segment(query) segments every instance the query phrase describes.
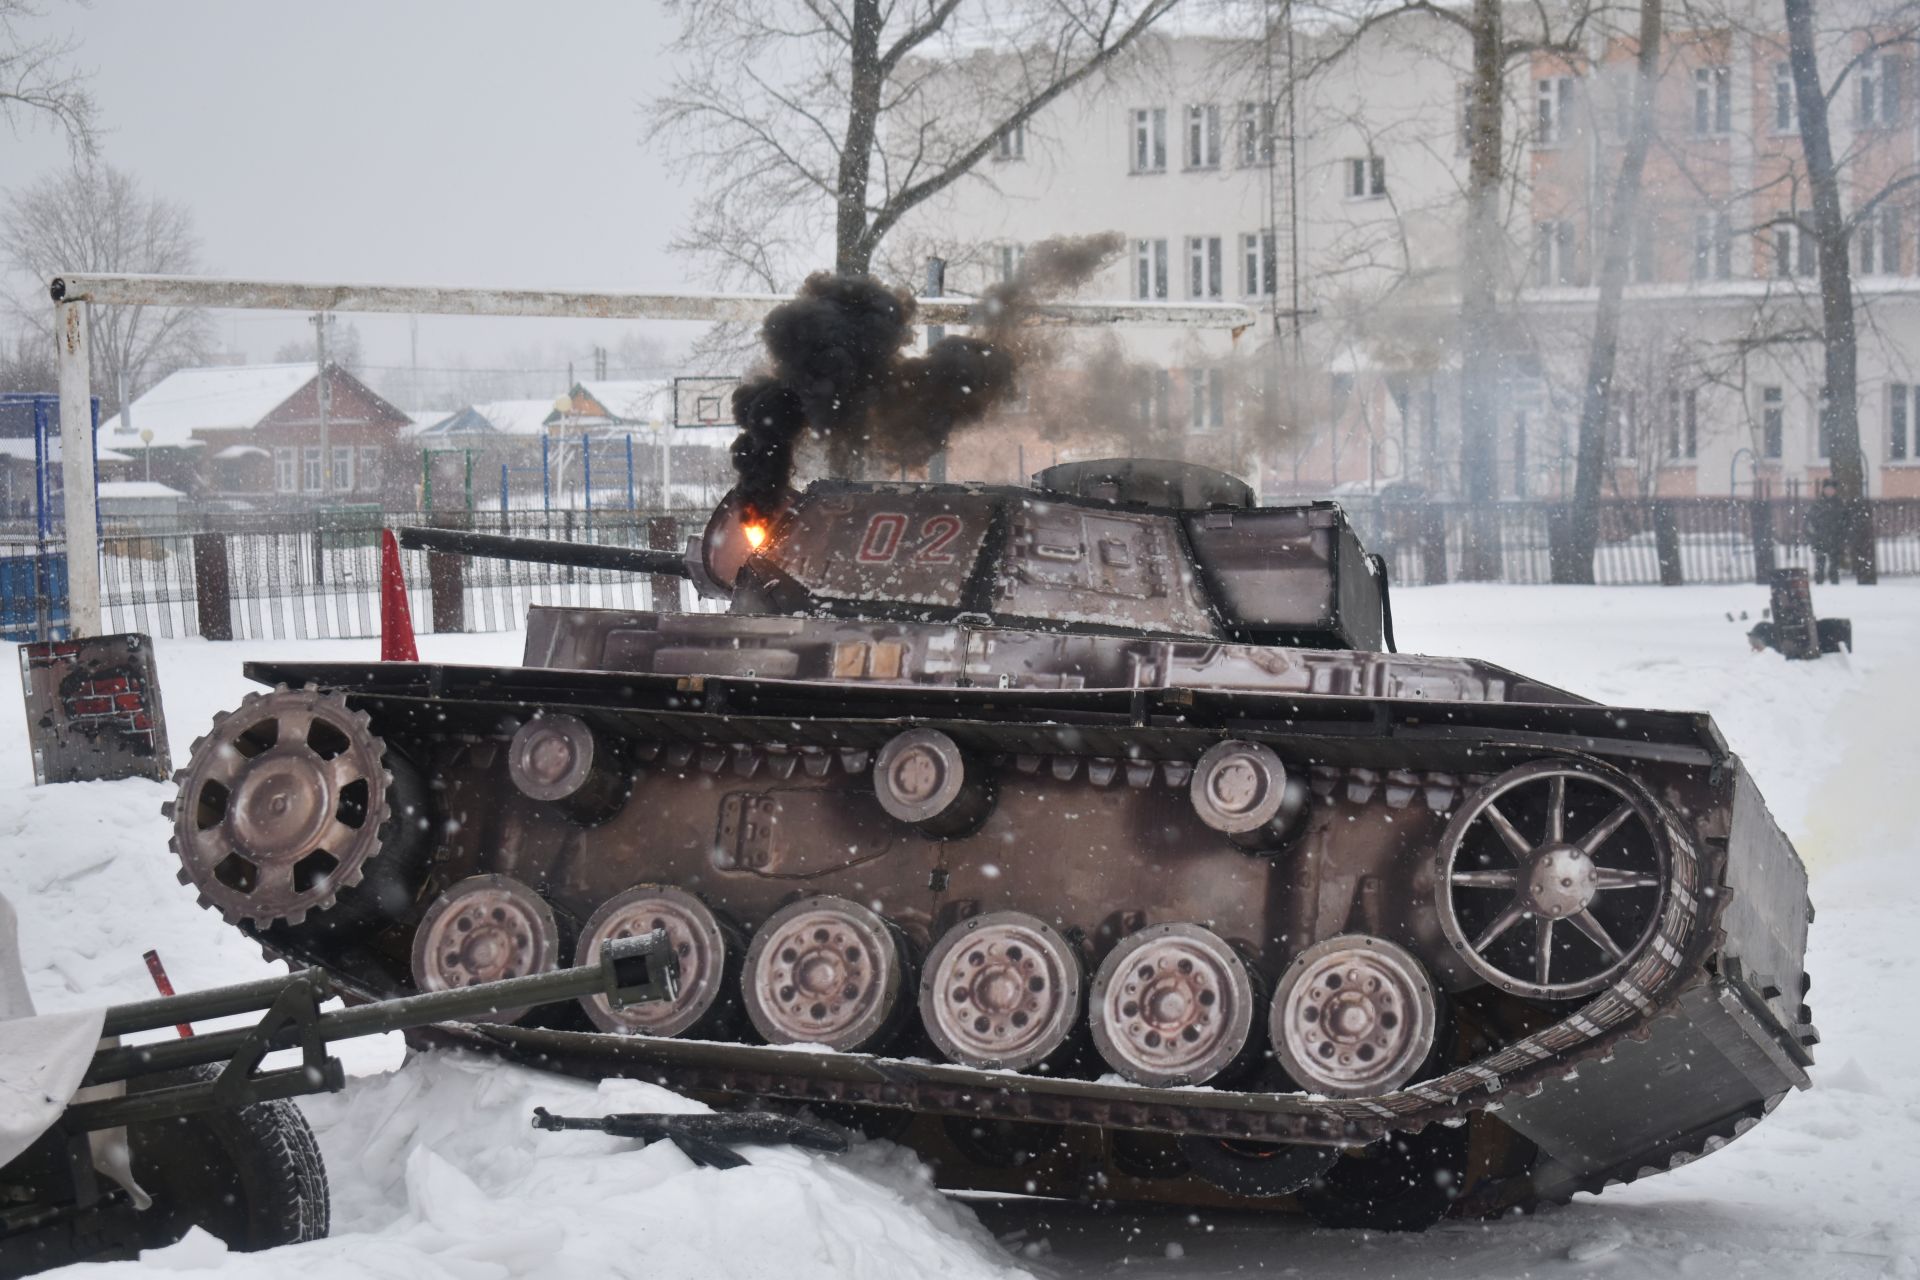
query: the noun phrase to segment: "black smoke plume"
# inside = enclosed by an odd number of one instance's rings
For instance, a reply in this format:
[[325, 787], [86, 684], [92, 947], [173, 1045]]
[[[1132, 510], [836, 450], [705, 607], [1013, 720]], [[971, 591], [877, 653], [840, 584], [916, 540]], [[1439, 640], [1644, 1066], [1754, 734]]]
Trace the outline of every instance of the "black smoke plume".
[[1123, 246], [1118, 233], [1041, 242], [1031, 247], [1016, 278], [989, 291], [979, 305], [978, 336], [946, 336], [923, 355], [910, 355], [915, 300], [867, 276], [851, 277], [820, 273], [807, 278], [796, 298], [772, 310], [762, 326], [768, 369], [745, 380], [732, 397], [739, 434], [731, 447], [741, 500], [755, 513], [770, 511], [791, 479], [796, 449], [809, 434], [825, 446], [830, 470], [843, 474], [868, 457], [895, 466], [920, 467], [940, 451], [957, 428], [982, 418], [1011, 392], [1021, 369], [1051, 356], [1051, 346], [1023, 322], [1031, 305], [1082, 283]]

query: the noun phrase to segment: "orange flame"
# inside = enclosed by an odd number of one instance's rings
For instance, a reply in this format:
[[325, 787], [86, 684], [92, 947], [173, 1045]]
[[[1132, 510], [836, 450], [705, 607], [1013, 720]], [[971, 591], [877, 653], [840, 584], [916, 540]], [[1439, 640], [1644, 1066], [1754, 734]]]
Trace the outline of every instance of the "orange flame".
[[743, 525], [744, 534], [750, 546], [757, 550], [765, 541], [768, 531], [765, 524], [754, 522], [750, 522]]

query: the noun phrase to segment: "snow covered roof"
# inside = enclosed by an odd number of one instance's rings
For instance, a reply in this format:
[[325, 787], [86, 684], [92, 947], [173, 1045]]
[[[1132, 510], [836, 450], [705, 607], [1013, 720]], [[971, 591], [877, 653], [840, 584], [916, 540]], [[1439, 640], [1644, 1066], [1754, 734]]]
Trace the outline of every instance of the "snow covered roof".
[[309, 363], [194, 368], [174, 372], [132, 402], [132, 430], [122, 429], [123, 415], [117, 414], [101, 424], [98, 439], [116, 449], [145, 449], [142, 433], [152, 431], [151, 448], [192, 448], [194, 431], [249, 429], [317, 376], [314, 364]]
[[259, 446], [242, 444], [235, 444], [223, 448], [213, 455], [214, 460], [231, 460], [249, 456], [269, 456], [269, 450]]
[[646, 379], [642, 380], [580, 382], [575, 387], [576, 398], [581, 392], [607, 411], [612, 418], [626, 422], [661, 422], [670, 420], [672, 412], [672, 379]]
[[187, 496], [183, 492], [158, 482], [148, 481], [121, 481], [117, 482], [102, 482], [97, 485], [99, 497], [106, 500], [181, 499]]
[[[0, 438], [0, 457], [31, 463], [35, 458], [34, 441], [30, 438]], [[131, 461], [131, 456], [104, 448], [98, 448], [96, 455], [98, 461], [117, 462]], [[56, 435], [51, 442], [53, 454], [57, 457], [60, 444]]]
[[505, 400], [474, 404], [442, 417], [432, 425], [415, 428], [411, 434], [416, 438], [434, 439], [452, 437], [498, 434], [522, 436], [543, 434], [545, 421], [556, 413], [554, 400]]

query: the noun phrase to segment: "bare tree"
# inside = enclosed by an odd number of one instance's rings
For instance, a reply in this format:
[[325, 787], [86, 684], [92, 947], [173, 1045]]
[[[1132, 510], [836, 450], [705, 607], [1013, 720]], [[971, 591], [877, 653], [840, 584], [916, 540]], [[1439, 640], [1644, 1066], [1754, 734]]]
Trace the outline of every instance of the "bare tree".
[[670, 89], [651, 104], [652, 135], [702, 172], [708, 190], [679, 246], [705, 257], [720, 279], [783, 289], [814, 244], [830, 237], [837, 272], [866, 273], [882, 243], [906, 213], [970, 174], [998, 148], [1020, 148], [1035, 114], [1110, 63], [1177, 5], [1177, 0], [672, 0], [681, 20], [681, 70]]
[[[69, 170], [8, 194], [0, 205], [0, 251], [11, 266], [36, 284], [25, 297], [13, 298], [13, 308], [22, 322], [52, 342], [51, 311], [41, 285], [60, 271], [113, 273], [192, 274], [199, 270], [198, 240], [185, 207], [143, 191], [133, 177], [100, 161], [82, 159]], [[206, 316], [200, 309], [127, 305], [90, 307], [95, 384], [116, 407], [171, 371], [205, 357], [209, 334]]]
[[1609, 421], [1621, 312], [1642, 176], [1654, 131], [1654, 92], [1659, 74], [1663, 28], [1663, 0], [1641, 0], [1637, 51], [1631, 94], [1631, 125], [1608, 206], [1596, 313], [1577, 435], [1575, 481], [1566, 558], [1555, 578], [1590, 583], [1593, 579], [1593, 554], [1598, 534], [1598, 507], [1603, 471], [1608, 468], [1605, 424]]
[[74, 67], [72, 59], [78, 44], [70, 38], [55, 36], [31, 38], [21, 29], [44, 15], [41, 7], [30, 0], [0, 0], [0, 117], [16, 132], [24, 125], [37, 121], [50, 122], [63, 133], [77, 153], [91, 154], [95, 141], [96, 108], [87, 86], [88, 75]]

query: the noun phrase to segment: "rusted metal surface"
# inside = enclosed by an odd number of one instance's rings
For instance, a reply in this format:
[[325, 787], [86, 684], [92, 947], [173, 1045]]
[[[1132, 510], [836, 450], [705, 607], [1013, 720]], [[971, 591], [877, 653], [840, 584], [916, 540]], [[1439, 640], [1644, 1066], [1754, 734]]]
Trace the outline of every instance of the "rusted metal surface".
[[[701, 293], [682, 294], [550, 289], [503, 289], [254, 280], [179, 276], [64, 272], [48, 281], [54, 302], [303, 311], [376, 312], [565, 318], [756, 322], [773, 308], [792, 299], [789, 295]], [[1096, 301], [1040, 304], [1031, 308], [1032, 319], [1045, 323], [1097, 326], [1121, 325], [1245, 329], [1259, 319], [1253, 309], [1234, 304]], [[921, 299], [916, 306], [916, 319], [928, 324], [966, 325], [977, 321], [974, 300]]]
[[166, 781], [171, 771], [162, 697], [151, 639], [137, 633], [21, 644], [18, 649], [25, 715], [36, 784], [135, 777]]

